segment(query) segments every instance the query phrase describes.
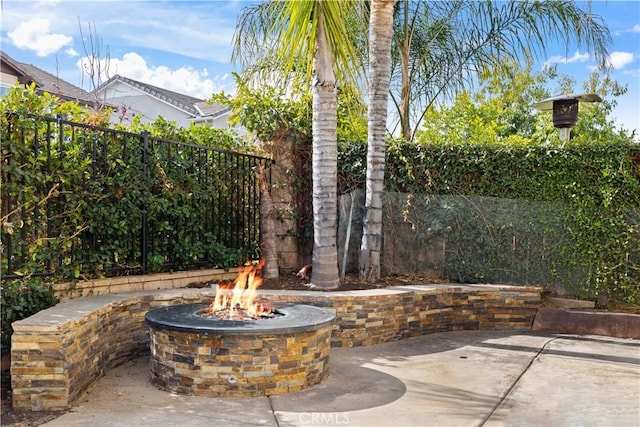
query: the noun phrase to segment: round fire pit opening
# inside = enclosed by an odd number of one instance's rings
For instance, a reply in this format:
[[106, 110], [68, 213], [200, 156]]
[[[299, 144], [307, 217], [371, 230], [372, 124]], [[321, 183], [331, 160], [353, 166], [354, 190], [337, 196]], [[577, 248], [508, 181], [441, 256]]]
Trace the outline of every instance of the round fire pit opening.
[[184, 304], [159, 308], [149, 311], [145, 316], [150, 332], [151, 364], [151, 380], [155, 385], [164, 390], [180, 394], [215, 397], [250, 397], [281, 394], [305, 389], [322, 381], [328, 374], [328, 366], [332, 325], [335, 315], [320, 308], [306, 305], [292, 305], [277, 308], [278, 316], [255, 320], [222, 320], [203, 317], [199, 315], [209, 304], [195, 304]]

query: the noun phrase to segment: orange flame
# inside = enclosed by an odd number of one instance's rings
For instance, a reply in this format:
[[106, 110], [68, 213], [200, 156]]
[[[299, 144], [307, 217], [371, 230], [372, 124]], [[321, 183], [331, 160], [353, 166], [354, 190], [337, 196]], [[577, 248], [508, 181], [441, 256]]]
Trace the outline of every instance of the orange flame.
[[238, 313], [238, 317], [242, 317], [247, 316], [253, 318], [258, 318], [273, 311], [271, 307], [268, 303], [258, 303], [254, 301], [257, 295], [257, 290], [262, 284], [262, 278], [259, 274], [264, 264], [264, 260], [261, 259], [257, 265], [250, 265], [241, 270], [234, 282], [234, 286], [228, 285], [217, 285], [215, 299], [211, 306], [211, 310], [215, 312], [225, 311], [229, 311], [230, 317], [235, 317], [233, 313]]

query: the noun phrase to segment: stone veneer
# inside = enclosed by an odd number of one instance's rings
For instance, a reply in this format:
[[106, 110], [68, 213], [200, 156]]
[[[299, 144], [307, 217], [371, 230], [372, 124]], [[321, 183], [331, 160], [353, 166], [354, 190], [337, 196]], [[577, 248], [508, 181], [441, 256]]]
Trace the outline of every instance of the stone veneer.
[[151, 381], [161, 389], [179, 394], [213, 397], [251, 397], [280, 394], [299, 391], [319, 383], [328, 375], [331, 328], [331, 323], [313, 330], [288, 334], [258, 333], [254, 335], [220, 334], [206, 334], [195, 332], [185, 332], [151, 327], [152, 354], [151, 363]]
[[[14, 410], [66, 410], [75, 403], [88, 386], [112, 368], [127, 361], [150, 353], [148, 329], [143, 316], [152, 308], [185, 303], [210, 302], [216, 293], [211, 289], [173, 289], [112, 294], [68, 300], [23, 320], [14, 322], [11, 353], [11, 376]], [[274, 302], [307, 304], [322, 307], [336, 314], [330, 346], [347, 347], [377, 344], [408, 337], [443, 331], [483, 329], [530, 329], [540, 303], [540, 288], [491, 285], [417, 285], [375, 290], [334, 292], [302, 291], [260, 291], [260, 299]]]
[[180, 289], [195, 283], [204, 283], [231, 282], [238, 276], [239, 268], [231, 268], [227, 270], [221, 269], [207, 269], [173, 272], [159, 273], [143, 275], [121, 276], [108, 278], [58, 283], [53, 285], [54, 292], [59, 301], [82, 297], [91, 297], [100, 295], [138, 291], [154, 291], [162, 289]]

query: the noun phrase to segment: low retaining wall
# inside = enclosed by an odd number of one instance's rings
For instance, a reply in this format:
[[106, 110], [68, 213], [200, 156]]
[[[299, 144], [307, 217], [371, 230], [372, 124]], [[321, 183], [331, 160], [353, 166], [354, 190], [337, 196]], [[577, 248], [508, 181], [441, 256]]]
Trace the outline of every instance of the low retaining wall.
[[54, 284], [53, 289], [56, 296], [60, 301], [65, 301], [73, 298], [88, 297], [110, 294], [138, 291], [153, 291], [167, 289], [180, 289], [195, 283], [211, 283], [231, 281], [238, 276], [239, 268], [234, 267], [226, 270], [220, 269], [208, 269], [161, 273], [143, 275], [121, 276], [109, 278], [77, 281]]
[[565, 334], [592, 335], [599, 335], [640, 340], [640, 315], [624, 313], [615, 313], [600, 311], [569, 310], [550, 308], [542, 308], [538, 311], [531, 330]]
[[[11, 353], [11, 376], [14, 410], [65, 410], [73, 405], [88, 386], [112, 368], [129, 360], [149, 354], [148, 329], [144, 321], [144, 314], [152, 308], [176, 304], [212, 301], [216, 293], [213, 289], [175, 289], [111, 294], [68, 300], [23, 320], [14, 322]], [[373, 290], [337, 292], [300, 291], [261, 291], [259, 298], [276, 303], [302, 303], [322, 307], [335, 313], [336, 317], [332, 332], [331, 345], [343, 347], [371, 345], [434, 332], [470, 329], [530, 329], [540, 304], [540, 288], [485, 285], [421, 285]]]
[[351, 347], [372, 345], [430, 333], [461, 330], [496, 329], [531, 329], [534, 317], [540, 305], [540, 288], [490, 285], [418, 285], [362, 291], [336, 292], [305, 292], [271, 291], [260, 298], [272, 302], [301, 303], [323, 307], [337, 314], [331, 341], [332, 347]]

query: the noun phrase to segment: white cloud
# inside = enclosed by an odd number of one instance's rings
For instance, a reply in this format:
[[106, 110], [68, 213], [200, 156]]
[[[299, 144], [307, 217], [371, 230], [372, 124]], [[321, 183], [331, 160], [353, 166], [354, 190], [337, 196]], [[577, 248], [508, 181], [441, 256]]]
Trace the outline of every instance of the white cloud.
[[111, 58], [109, 66], [112, 74], [119, 74], [137, 80], [141, 80], [149, 74], [149, 69], [146, 60], [138, 54], [133, 52], [130, 52], [123, 55], [122, 59], [115, 58]]
[[[175, 69], [165, 66], [150, 67], [144, 58], [135, 52], [127, 52], [121, 59], [111, 58], [109, 62], [109, 78], [116, 74], [165, 89], [204, 99], [209, 98], [212, 93], [227, 90], [234, 85], [227, 74], [211, 78], [207, 69], [197, 70], [190, 67], [182, 67]], [[78, 67], [83, 68], [83, 64], [88, 63], [86, 56], [77, 62]], [[102, 62], [105, 66], [104, 59]]]
[[65, 49], [65, 53], [68, 57], [72, 58], [80, 56], [80, 54], [72, 47]]
[[568, 64], [566, 63], [584, 62], [589, 60], [589, 54], [586, 53], [582, 54], [578, 51], [576, 51], [573, 56], [569, 57], [559, 55], [553, 56], [547, 59], [544, 64], [545, 67], [555, 63], [561, 63]]
[[[240, 10], [251, 3], [247, 0], [233, 1], [157, 1], [153, 0], [137, 1], [113, 1], [49, 0], [45, 3], [37, 0], [10, 0], [4, 2], [2, 13], [2, 35], [18, 26], [24, 27], [27, 20], [46, 20], [46, 35], [64, 37], [71, 34], [76, 42], [80, 42], [79, 27], [82, 27], [85, 37], [89, 35], [89, 23], [95, 27], [96, 36], [100, 37], [103, 46], [119, 50], [119, 54], [138, 49], [148, 49], [226, 65], [230, 60], [232, 48], [232, 37], [235, 32], [236, 18]], [[71, 46], [71, 39], [67, 38], [64, 45], [56, 48]], [[23, 44], [19, 47], [36, 50], [34, 42], [29, 48]], [[74, 45], [76, 51], [83, 52], [82, 45]], [[44, 28], [34, 25], [35, 29]]]
[[628, 29], [622, 30], [618, 30], [614, 32], [614, 35], [617, 36], [621, 36], [627, 33], [640, 33], [640, 24], [635, 24], [634, 26]]
[[620, 69], [629, 64], [633, 62], [634, 56], [632, 52], [627, 52], [615, 51], [617, 52], [612, 52], [607, 60], [608, 65], [615, 69]]
[[73, 40], [70, 36], [54, 33], [50, 33], [50, 22], [48, 19], [38, 18], [21, 23], [12, 31], [8, 32], [8, 37], [17, 48], [30, 50], [35, 52], [37, 56], [44, 57], [55, 53], [64, 47], [71, 44]]

